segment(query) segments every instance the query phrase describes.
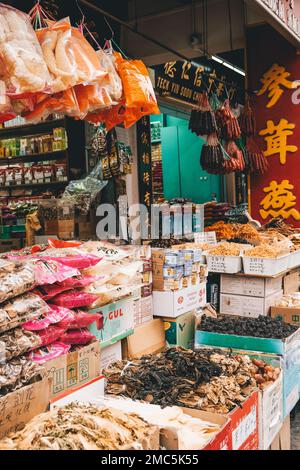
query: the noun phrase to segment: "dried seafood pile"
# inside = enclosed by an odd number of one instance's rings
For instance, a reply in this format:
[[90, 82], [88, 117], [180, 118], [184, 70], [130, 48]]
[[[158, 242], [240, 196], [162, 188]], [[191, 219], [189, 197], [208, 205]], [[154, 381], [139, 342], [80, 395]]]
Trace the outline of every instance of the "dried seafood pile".
[[204, 331], [216, 333], [227, 334], [242, 336], [248, 336], [264, 338], [284, 339], [292, 335], [299, 327], [265, 316], [259, 316], [258, 318], [238, 317], [235, 318], [231, 317], [220, 317], [216, 318], [208, 317], [204, 315], [201, 320], [200, 329]]
[[260, 367], [246, 356], [232, 356], [217, 350], [205, 349], [194, 352], [180, 348], [172, 348], [157, 355], [146, 356], [129, 364], [125, 361], [114, 364], [104, 372], [107, 379], [106, 393], [113, 395], [122, 395], [137, 400], [141, 400], [165, 407], [171, 405], [199, 409], [205, 411], [214, 411], [225, 414], [231, 411], [236, 405], [240, 405], [259, 385], [266, 386], [277, 378], [280, 371], [261, 362]]
[[72, 403], [63, 408], [57, 408], [50, 412], [39, 415], [29, 422], [23, 430], [0, 442], [0, 450], [123, 450], [132, 449], [141, 450], [143, 441], [150, 439], [155, 428], [134, 414], [126, 414], [121, 411], [89, 405], [84, 405]]
[[224, 242], [208, 250], [209, 255], [220, 256], [239, 256], [241, 251], [244, 247], [239, 244]]

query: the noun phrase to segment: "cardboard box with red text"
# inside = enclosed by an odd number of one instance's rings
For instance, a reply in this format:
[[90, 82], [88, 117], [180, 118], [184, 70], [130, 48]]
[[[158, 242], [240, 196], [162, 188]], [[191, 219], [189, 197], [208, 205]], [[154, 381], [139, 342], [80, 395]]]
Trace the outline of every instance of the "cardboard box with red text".
[[153, 291], [153, 308], [154, 316], [173, 318], [177, 318], [181, 315], [204, 306], [206, 303], [206, 282], [192, 287], [173, 292], [163, 292]]

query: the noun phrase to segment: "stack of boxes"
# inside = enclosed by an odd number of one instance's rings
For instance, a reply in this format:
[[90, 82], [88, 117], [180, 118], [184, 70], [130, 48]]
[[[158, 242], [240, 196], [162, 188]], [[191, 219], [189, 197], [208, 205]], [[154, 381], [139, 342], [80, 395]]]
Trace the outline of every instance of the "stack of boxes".
[[170, 346], [181, 346], [187, 348], [192, 348], [194, 342], [195, 320], [197, 310], [206, 304], [206, 296], [207, 266], [200, 263], [201, 257], [201, 250], [194, 247], [192, 243], [186, 243], [188, 244], [175, 246], [171, 249], [152, 249], [153, 273], [153, 304], [154, 316], [162, 319], [164, 327], [167, 344]]
[[253, 317], [257, 317], [261, 315], [268, 315], [271, 307], [276, 301], [282, 297], [283, 292], [282, 290], [283, 276], [271, 278], [259, 277], [251, 277], [243, 275], [235, 275], [221, 274], [221, 281], [220, 312], [222, 314]]

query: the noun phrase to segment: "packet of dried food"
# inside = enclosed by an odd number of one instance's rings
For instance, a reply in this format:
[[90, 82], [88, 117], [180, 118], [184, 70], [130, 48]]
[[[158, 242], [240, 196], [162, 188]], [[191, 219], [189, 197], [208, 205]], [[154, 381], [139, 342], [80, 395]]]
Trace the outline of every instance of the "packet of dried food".
[[24, 386], [28, 385], [41, 379], [42, 368], [38, 364], [34, 364], [34, 363], [23, 356], [15, 358], [7, 362], [0, 363], [0, 397], [4, 396], [8, 393], [10, 393]]
[[82, 329], [78, 330], [70, 330], [62, 334], [62, 335], [59, 340], [66, 344], [75, 345], [86, 345], [92, 341], [97, 339], [96, 338], [96, 337], [86, 329]]
[[71, 345], [68, 345], [61, 342], [56, 342], [49, 345], [31, 352], [28, 355], [28, 359], [33, 362], [41, 365], [46, 363], [51, 360], [55, 359], [64, 355], [68, 353], [71, 349]]
[[80, 276], [80, 271], [77, 269], [69, 267], [64, 265], [59, 262], [52, 260], [40, 259], [34, 261], [34, 272], [36, 283], [39, 286], [50, 284], [53, 284], [57, 282], [61, 282], [72, 277]]
[[107, 284], [102, 286], [90, 286], [87, 288], [91, 294], [95, 297], [93, 302], [90, 304], [90, 308], [94, 309], [110, 303], [114, 302], [131, 294], [135, 290], [136, 290], [138, 286], [116, 286]]
[[70, 268], [85, 269], [97, 265], [102, 259], [98, 256], [87, 253], [76, 248], [68, 248], [54, 249], [56, 248], [47, 250], [39, 255], [40, 258], [49, 261], [56, 261], [63, 264], [65, 266], [72, 267]]
[[52, 299], [52, 303], [56, 305], [72, 309], [73, 308], [78, 308], [87, 307], [91, 305], [97, 299], [97, 295], [91, 293], [87, 293], [79, 290], [74, 290], [69, 292], [65, 292], [59, 295]]
[[34, 333], [26, 331], [21, 328], [17, 328], [15, 329], [0, 335], [0, 349], [3, 355], [3, 360], [9, 360], [15, 357], [23, 355], [31, 350], [35, 349], [41, 346], [42, 342], [40, 336]]
[[47, 328], [51, 325], [59, 326], [58, 324], [69, 314], [69, 310], [62, 307], [58, 307], [54, 308], [54, 306], [49, 307], [49, 311], [43, 318], [30, 321], [27, 322], [22, 325], [22, 328], [27, 331], [39, 331], [43, 330]]
[[51, 80], [43, 55], [41, 48], [31, 24], [29, 16], [22, 12], [10, 6], [0, 3], [0, 58], [1, 74], [6, 84], [7, 88], [8, 94], [15, 97], [25, 97], [31, 94], [47, 91]]
[[20, 296], [10, 301], [8, 301], [1, 305], [0, 310], [0, 332], [2, 333], [10, 330], [24, 323], [38, 318], [45, 315], [50, 312], [50, 308], [43, 299], [36, 295], [32, 293], [28, 293]]
[[34, 287], [36, 282], [34, 265], [30, 263], [14, 263], [1, 260], [0, 269], [0, 303], [22, 294], [28, 291]]
[[[103, 328], [103, 318], [102, 314], [94, 314], [82, 311], [75, 311], [66, 309], [62, 309], [68, 312], [65, 317], [56, 325], [66, 330], [73, 329], [77, 329], [86, 328], [91, 325], [95, 322], [97, 322], [97, 329], [100, 330]], [[62, 307], [53, 306], [51, 304], [51, 308], [55, 311], [55, 309], [59, 309]]]

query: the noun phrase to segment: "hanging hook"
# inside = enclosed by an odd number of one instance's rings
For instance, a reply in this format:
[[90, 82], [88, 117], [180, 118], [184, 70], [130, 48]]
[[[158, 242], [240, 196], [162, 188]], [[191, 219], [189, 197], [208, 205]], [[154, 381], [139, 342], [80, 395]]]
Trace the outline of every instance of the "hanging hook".
[[78, 0], [75, 0], [76, 2], [77, 7], [82, 16], [82, 18], [80, 24], [83, 25], [85, 21], [85, 15], [80, 5], [79, 4]]

